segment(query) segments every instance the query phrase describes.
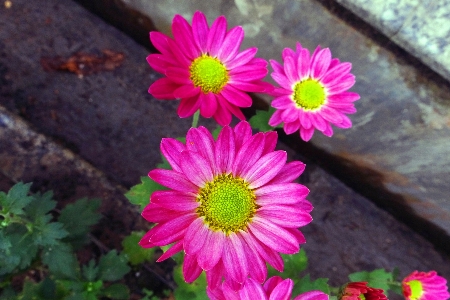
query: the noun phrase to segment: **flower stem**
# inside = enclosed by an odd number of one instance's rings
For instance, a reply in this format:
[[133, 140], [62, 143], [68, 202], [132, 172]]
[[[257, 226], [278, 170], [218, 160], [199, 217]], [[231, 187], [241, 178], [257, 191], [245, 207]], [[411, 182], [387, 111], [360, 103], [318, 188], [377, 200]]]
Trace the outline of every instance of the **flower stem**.
[[192, 123], [192, 127], [195, 128], [197, 127], [199, 118], [200, 110], [198, 110], [194, 113]]

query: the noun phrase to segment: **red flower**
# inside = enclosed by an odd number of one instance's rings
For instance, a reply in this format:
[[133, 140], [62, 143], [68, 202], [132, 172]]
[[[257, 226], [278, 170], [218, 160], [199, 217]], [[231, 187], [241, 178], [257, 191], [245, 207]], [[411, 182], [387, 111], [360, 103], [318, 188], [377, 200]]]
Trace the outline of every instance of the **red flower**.
[[378, 289], [372, 288], [367, 286], [367, 282], [351, 282], [346, 285], [341, 291], [340, 300], [389, 300], [384, 294], [382, 289]]

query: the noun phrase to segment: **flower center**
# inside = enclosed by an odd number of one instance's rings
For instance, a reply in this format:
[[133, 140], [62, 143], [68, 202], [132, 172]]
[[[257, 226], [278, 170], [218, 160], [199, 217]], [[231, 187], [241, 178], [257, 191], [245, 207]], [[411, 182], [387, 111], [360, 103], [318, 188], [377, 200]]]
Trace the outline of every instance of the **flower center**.
[[245, 229], [248, 223], [254, 215], [258, 207], [255, 201], [256, 197], [251, 189], [247, 188], [249, 184], [242, 179], [229, 174], [221, 174], [205, 185], [199, 192], [197, 198], [200, 204], [196, 211], [199, 216], [204, 218], [204, 222], [213, 230], [220, 230], [228, 234], [232, 232], [236, 232], [241, 229]]
[[422, 284], [419, 280], [413, 280], [406, 283], [411, 287], [411, 292], [410, 299], [413, 300], [419, 300], [423, 293], [423, 289]]
[[365, 300], [366, 299], [364, 295], [362, 294], [360, 294], [358, 298], [362, 300]]
[[310, 78], [303, 81], [296, 83], [294, 87], [294, 92], [293, 97], [296, 104], [298, 108], [302, 108], [306, 110], [314, 110], [320, 107], [324, 104], [326, 96], [325, 90], [323, 86], [317, 81]]
[[190, 79], [193, 83], [195, 87], [200, 87], [203, 93], [213, 92], [214, 93], [219, 93], [228, 81], [229, 79], [228, 72], [225, 66], [216, 58], [210, 56], [206, 54], [204, 54], [194, 60], [189, 68], [190, 74]]

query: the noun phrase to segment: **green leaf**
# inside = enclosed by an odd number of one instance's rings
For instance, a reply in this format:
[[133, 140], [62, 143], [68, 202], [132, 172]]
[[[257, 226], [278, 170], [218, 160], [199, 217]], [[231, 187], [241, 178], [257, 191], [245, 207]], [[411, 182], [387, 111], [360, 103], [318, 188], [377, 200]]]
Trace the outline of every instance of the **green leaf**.
[[268, 277], [276, 276], [280, 276], [285, 279], [288, 278], [298, 278], [300, 272], [306, 269], [308, 262], [306, 253], [302, 247], [299, 252], [295, 254], [291, 255], [281, 254], [284, 262], [284, 272], [280, 273], [270, 266], [269, 265], [268, 272]]
[[375, 288], [382, 289], [386, 292], [388, 291], [390, 287], [389, 283], [393, 282], [393, 274], [385, 271], [384, 269], [377, 269], [370, 272], [365, 271], [354, 273], [349, 275], [349, 279], [354, 282], [359, 281], [363, 281], [368, 282], [368, 286]]
[[299, 280], [294, 280], [296, 281], [294, 287], [292, 295], [296, 296], [302, 293], [309, 291], [315, 290], [319, 290], [327, 294], [331, 293], [330, 292], [330, 289], [328, 283], [328, 278], [320, 278], [313, 281], [312, 282], [309, 274], [306, 275]]
[[256, 129], [262, 132], [265, 132], [275, 130], [273, 129], [276, 129], [268, 124], [269, 120], [275, 111], [275, 108], [270, 107], [268, 111], [257, 110], [255, 115], [250, 118], [249, 122], [252, 128]]
[[6, 196], [3, 192], [0, 196], [0, 204], [3, 213], [9, 213], [19, 215], [25, 214], [23, 210], [34, 198], [32, 196], [28, 196], [29, 190], [31, 186], [31, 182], [26, 184], [19, 182], [12, 187]]
[[143, 231], [133, 231], [129, 236], [125, 237], [122, 241], [123, 251], [128, 257], [130, 264], [134, 266], [142, 263], [146, 261], [154, 261], [154, 255], [156, 247], [148, 249], [141, 247], [138, 243], [144, 235], [146, 233]]
[[114, 281], [120, 279], [131, 270], [127, 263], [128, 263], [128, 258], [123, 254], [117, 254], [117, 250], [112, 250], [100, 258], [98, 265], [99, 269], [99, 278], [104, 281]]
[[79, 268], [77, 259], [73, 252], [72, 247], [68, 244], [60, 242], [54, 245], [46, 247], [42, 252], [41, 257], [42, 263], [48, 266], [49, 269], [52, 274], [59, 279], [77, 279], [79, 274]]
[[206, 277], [203, 271], [200, 276], [193, 283], [189, 284], [185, 282], [183, 277], [182, 270], [182, 265], [177, 265], [174, 269], [173, 275], [174, 279], [177, 284], [177, 287], [174, 292], [175, 299], [180, 300], [207, 300], [209, 299], [206, 293]]
[[61, 211], [58, 221], [64, 225], [64, 229], [70, 234], [64, 241], [71, 243], [76, 249], [81, 244], [87, 240], [87, 236], [91, 226], [96, 224], [101, 217], [101, 214], [97, 212], [101, 204], [101, 199], [94, 199], [82, 198], [71, 204], [66, 205]]
[[33, 226], [33, 241], [36, 245], [41, 246], [49, 246], [57, 244], [59, 240], [67, 236], [68, 232], [62, 227], [64, 226], [62, 223], [56, 222], [47, 223], [50, 216], [40, 216], [36, 221], [37, 224]]
[[82, 274], [84, 278], [88, 281], [92, 281], [96, 280], [99, 272], [99, 268], [96, 265], [95, 260], [91, 259], [88, 264], [83, 266], [82, 269]]
[[21, 270], [27, 267], [31, 264], [31, 261], [35, 259], [38, 251], [38, 247], [33, 243], [32, 235], [17, 230], [17, 233], [9, 235], [9, 241], [11, 242], [11, 246], [9, 250], [9, 254], [14, 257], [14, 262], [17, 262], [17, 257], [19, 260], [19, 264], [15, 267], [17, 267]]
[[45, 215], [53, 209], [54, 209], [56, 205], [56, 201], [52, 200], [53, 195], [53, 191], [49, 191], [43, 194], [38, 193], [34, 195], [34, 200], [29, 203], [25, 209], [25, 211], [27, 215], [32, 221], [36, 221], [40, 217]]
[[113, 299], [129, 299], [129, 290], [127, 286], [123, 284], [119, 283], [117, 283], [109, 286], [103, 289], [102, 294], [104, 296]]
[[129, 192], [125, 194], [126, 197], [132, 204], [139, 205], [141, 211], [149, 204], [150, 200], [150, 196], [154, 191], [161, 190], [166, 190], [167, 188], [157, 183], [151, 179], [147, 176], [143, 176], [141, 179], [141, 183], [132, 187]]

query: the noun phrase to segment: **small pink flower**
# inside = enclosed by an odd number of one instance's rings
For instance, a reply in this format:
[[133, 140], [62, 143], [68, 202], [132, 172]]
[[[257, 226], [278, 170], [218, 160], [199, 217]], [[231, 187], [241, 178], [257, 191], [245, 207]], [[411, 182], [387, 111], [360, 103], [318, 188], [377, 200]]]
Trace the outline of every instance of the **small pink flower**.
[[216, 141], [205, 127], [192, 128], [188, 131], [185, 144], [170, 138], [163, 139], [161, 143], [161, 151], [171, 166], [172, 170], [157, 169], [150, 171], [149, 176], [158, 183], [171, 189], [155, 192], [151, 195], [150, 204], [144, 209], [142, 216], [150, 222], [158, 223], [140, 240], [140, 245], [145, 248], [168, 245], [173, 243], [172, 247], [161, 256], [158, 261], [166, 259], [176, 253], [184, 250], [183, 274], [186, 282], [193, 282], [205, 269], [209, 288], [216, 289], [224, 278], [233, 289], [238, 290], [249, 275], [261, 284], [266, 279], [267, 273], [266, 261], [277, 270], [283, 271], [283, 260], [279, 253], [293, 254], [299, 252], [299, 244], [304, 243], [306, 239], [298, 229], [312, 221], [310, 213], [313, 207], [305, 198], [310, 191], [304, 186], [293, 182], [303, 171], [306, 166], [297, 160], [286, 164], [286, 151], [274, 151], [277, 140], [276, 132], [257, 133], [253, 135], [249, 124], [244, 121], [237, 124], [234, 130], [227, 125], [222, 129]]
[[[226, 280], [218, 289], [212, 290], [207, 286], [207, 293], [211, 300], [283, 300], [287, 300], [291, 298], [292, 291], [294, 284], [291, 279], [287, 279], [283, 280], [281, 277], [275, 276], [270, 278], [262, 285], [251, 278], [248, 278], [245, 282], [241, 290], [237, 291], [233, 290], [227, 283]], [[297, 296], [292, 300], [328, 300], [330, 296], [320, 291], [310, 291]]]
[[409, 275], [402, 281], [402, 286], [403, 294], [407, 300], [445, 300], [449, 299], [450, 295], [448, 291], [447, 283], [446, 279], [442, 277], [437, 275], [436, 271], [431, 271], [427, 273], [423, 272], [414, 271]]
[[287, 134], [291, 134], [299, 130], [301, 138], [306, 141], [310, 140], [316, 128], [327, 136], [332, 136], [333, 132], [331, 124], [341, 128], [350, 128], [352, 125], [351, 120], [344, 114], [350, 114], [356, 112], [353, 102], [359, 99], [359, 94], [346, 91], [355, 84], [355, 76], [350, 74], [351, 64], [347, 62], [342, 63], [336, 58], [332, 59], [329, 48], [321, 49], [319, 45], [311, 56], [308, 50], [297, 43], [296, 51], [289, 48], [284, 49], [282, 55], [284, 66], [273, 60], [270, 61], [274, 72], [270, 75], [281, 87], [275, 89], [273, 93], [276, 97], [271, 104], [276, 110], [269, 121], [269, 125], [276, 126], [284, 122], [284, 130]]
[[181, 98], [181, 102], [178, 108], [178, 115], [183, 118], [190, 116], [200, 109], [200, 114], [206, 118], [212, 117], [222, 126], [229, 124], [233, 114], [241, 120], [246, 120], [239, 107], [251, 107], [252, 99], [246, 92], [268, 92], [274, 89], [271, 85], [260, 80], [268, 74], [267, 63], [264, 59], [254, 58], [257, 51], [255, 47], [239, 52], [240, 46], [244, 37], [244, 30], [240, 27], [235, 27], [227, 32], [227, 22], [224, 16], [217, 18], [209, 28], [205, 15], [198, 10], [193, 16], [192, 27], [180, 14], [174, 17], [172, 25], [173, 39], [159, 32], [150, 32], [150, 39], [153, 44], [160, 54], [151, 54], [146, 58], [152, 68], [166, 76], [156, 81], [150, 86], [149, 91], [156, 99], [170, 99]]

